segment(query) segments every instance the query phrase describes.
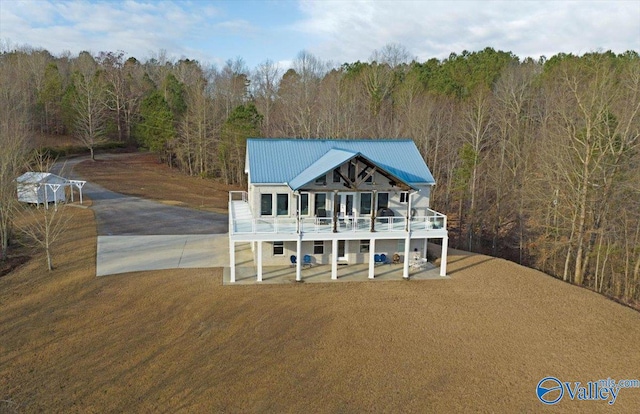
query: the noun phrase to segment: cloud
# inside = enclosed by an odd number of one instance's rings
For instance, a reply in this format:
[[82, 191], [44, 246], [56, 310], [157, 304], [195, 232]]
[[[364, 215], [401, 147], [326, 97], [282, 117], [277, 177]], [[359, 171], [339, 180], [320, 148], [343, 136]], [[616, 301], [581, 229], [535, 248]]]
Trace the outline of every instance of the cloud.
[[146, 2], [130, 0], [122, 2], [54, 1], [41, 1], [4, 2], [0, 16], [0, 38], [46, 49], [55, 54], [68, 50], [74, 54], [86, 49], [91, 52], [123, 50], [128, 56], [134, 56], [143, 60], [161, 49], [166, 50], [170, 58], [190, 57], [204, 61], [221, 61], [219, 57], [211, 54], [206, 48], [198, 49], [193, 45], [206, 44], [213, 35], [224, 33], [246, 33], [252, 30], [250, 23], [239, 19], [227, 18], [224, 12], [210, 4], [183, 2]]
[[480, 50], [488, 46], [512, 52], [521, 57], [550, 56], [559, 52], [583, 53], [599, 49], [621, 52], [640, 48], [640, 2], [624, 1], [615, 2], [605, 1], [574, 2], [569, 1], [530, 2], [510, 1], [454, 2], [432, 1], [379, 1], [357, 2], [303, 0], [299, 6], [304, 18], [292, 25], [293, 29], [312, 37], [315, 43], [308, 48], [323, 58], [338, 58], [342, 61], [367, 60], [372, 51], [391, 43], [400, 43], [421, 60], [433, 57], [445, 58], [452, 52]]

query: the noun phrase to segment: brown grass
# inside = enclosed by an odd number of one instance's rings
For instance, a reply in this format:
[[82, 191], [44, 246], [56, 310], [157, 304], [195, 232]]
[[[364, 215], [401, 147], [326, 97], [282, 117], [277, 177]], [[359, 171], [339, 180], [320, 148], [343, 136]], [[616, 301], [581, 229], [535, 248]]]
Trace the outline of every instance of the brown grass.
[[134, 153], [114, 159], [98, 156], [96, 162], [86, 161], [78, 164], [75, 169], [82, 177], [114, 191], [124, 194], [147, 198], [163, 202], [168, 204], [188, 206], [194, 208], [226, 213], [228, 206], [228, 192], [239, 188], [221, 184], [216, 181], [187, 176], [176, 169], [171, 169], [165, 164], [161, 164], [156, 156], [146, 153]]
[[[221, 286], [221, 269], [192, 269], [137, 273], [95, 278], [95, 227], [91, 210], [77, 210], [75, 223], [59, 246], [54, 259], [59, 267], [52, 273], [45, 271], [44, 261], [39, 257], [0, 280], [0, 401], [0, 412], [226, 412], [534, 412], [545, 410], [534, 394], [537, 381], [550, 374], [566, 381], [587, 381], [604, 378], [631, 379], [640, 377], [640, 314], [592, 293], [507, 261], [455, 251], [450, 255], [450, 280], [243, 286]], [[602, 402], [576, 402], [565, 397], [553, 410], [564, 412], [634, 412], [640, 404], [640, 389], [622, 390], [614, 407]]]

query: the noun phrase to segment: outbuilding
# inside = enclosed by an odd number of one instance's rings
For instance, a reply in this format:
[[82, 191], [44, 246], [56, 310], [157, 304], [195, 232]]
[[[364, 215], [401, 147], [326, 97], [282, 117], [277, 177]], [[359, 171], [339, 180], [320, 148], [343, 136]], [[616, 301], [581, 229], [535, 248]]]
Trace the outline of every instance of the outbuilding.
[[66, 188], [69, 187], [72, 198], [73, 196], [73, 186], [78, 187], [80, 194], [80, 200], [82, 203], [82, 188], [86, 181], [70, 180], [48, 172], [27, 172], [16, 179], [18, 200], [25, 203], [42, 204], [65, 202], [67, 197]]

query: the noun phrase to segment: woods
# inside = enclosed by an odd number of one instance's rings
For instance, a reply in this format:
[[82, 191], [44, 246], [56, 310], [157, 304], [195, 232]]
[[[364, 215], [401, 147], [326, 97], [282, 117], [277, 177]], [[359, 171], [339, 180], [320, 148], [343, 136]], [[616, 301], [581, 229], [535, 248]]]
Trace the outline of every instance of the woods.
[[8, 207], [12, 176], [23, 166], [24, 151], [34, 134], [69, 135], [92, 151], [96, 144], [109, 140], [138, 145], [153, 151], [165, 162], [189, 175], [222, 180], [231, 184], [243, 184], [244, 142], [248, 136], [316, 138], [412, 138], [437, 179], [431, 202], [434, 208], [448, 215], [453, 247], [504, 257], [628, 303], [640, 302], [640, 56], [634, 50], [618, 55], [608, 52], [593, 52], [578, 56], [566, 54], [535, 60], [488, 48], [474, 52], [452, 53], [447, 59], [417, 62], [401, 45], [391, 45], [373, 53], [369, 61], [331, 64], [303, 50], [288, 69], [268, 60], [250, 70], [239, 57], [218, 68], [187, 59], [171, 61], [163, 51], [143, 62], [122, 52], [53, 56], [46, 51], [27, 48], [3, 50], [0, 59], [1, 100], [0, 233], [5, 253], [10, 230]]

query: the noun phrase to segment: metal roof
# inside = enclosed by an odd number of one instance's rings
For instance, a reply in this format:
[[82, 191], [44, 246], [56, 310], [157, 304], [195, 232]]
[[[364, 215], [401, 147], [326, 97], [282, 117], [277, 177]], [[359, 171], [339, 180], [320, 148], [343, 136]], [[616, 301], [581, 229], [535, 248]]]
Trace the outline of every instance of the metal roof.
[[61, 184], [67, 183], [67, 179], [48, 172], [27, 172], [15, 179], [19, 183], [36, 184], [40, 183]]
[[343, 164], [354, 157], [359, 154], [353, 152], [336, 149], [331, 149], [307, 168], [295, 177], [289, 182], [290, 187], [295, 190], [312, 181], [331, 170]]
[[281, 139], [251, 138], [247, 141], [247, 169], [252, 183], [284, 183], [296, 188], [314, 179], [359, 154], [405, 182], [411, 184], [436, 184], [433, 176], [412, 140], [357, 140]]

